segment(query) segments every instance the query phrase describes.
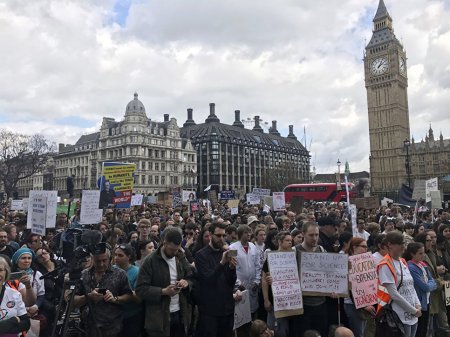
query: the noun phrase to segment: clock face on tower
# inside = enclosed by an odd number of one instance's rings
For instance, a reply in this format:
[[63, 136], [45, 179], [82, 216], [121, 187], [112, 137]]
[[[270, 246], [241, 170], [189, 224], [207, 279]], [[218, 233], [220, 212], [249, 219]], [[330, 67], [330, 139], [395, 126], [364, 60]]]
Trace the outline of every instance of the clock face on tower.
[[372, 61], [370, 68], [370, 71], [372, 75], [380, 75], [386, 73], [389, 69], [389, 62], [387, 58], [385, 57], [379, 57]]
[[399, 59], [399, 68], [400, 72], [402, 75], [406, 75], [406, 61], [404, 57], [400, 56]]

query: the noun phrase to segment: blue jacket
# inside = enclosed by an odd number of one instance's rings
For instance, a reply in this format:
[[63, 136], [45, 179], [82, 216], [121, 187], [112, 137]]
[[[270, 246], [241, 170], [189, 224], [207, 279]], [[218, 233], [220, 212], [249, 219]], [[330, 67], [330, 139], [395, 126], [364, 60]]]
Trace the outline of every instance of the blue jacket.
[[412, 261], [408, 261], [409, 270], [414, 280], [414, 286], [420, 302], [421, 304], [422, 311], [428, 311], [427, 294], [437, 288], [437, 284], [428, 268], [429, 267], [424, 266], [428, 278], [428, 282], [425, 282], [423, 273], [420, 267], [413, 262]]

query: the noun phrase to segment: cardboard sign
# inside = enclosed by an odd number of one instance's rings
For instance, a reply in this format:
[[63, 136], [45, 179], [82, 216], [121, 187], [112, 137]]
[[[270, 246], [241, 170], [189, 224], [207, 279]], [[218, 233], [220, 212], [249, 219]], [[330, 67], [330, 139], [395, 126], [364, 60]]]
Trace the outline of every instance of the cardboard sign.
[[371, 253], [365, 253], [363, 254], [349, 256], [349, 261], [351, 265], [349, 272], [349, 280], [351, 284], [351, 289], [356, 309], [362, 308], [377, 303], [377, 296], [376, 298], [378, 276], [377, 275], [376, 264]]
[[234, 329], [236, 329], [245, 324], [251, 321], [250, 297], [248, 290], [244, 290], [246, 291], [241, 292], [242, 297], [241, 300], [235, 303], [234, 318]]
[[442, 208], [442, 202], [441, 193], [438, 189], [437, 191], [430, 191], [431, 203], [431, 207], [434, 208]]
[[274, 251], [272, 252], [268, 252], [267, 258], [269, 270], [273, 280], [272, 284], [273, 302], [275, 317], [278, 318], [302, 314], [303, 310], [302, 292], [300, 286], [300, 282], [298, 273], [298, 269], [295, 251]]
[[102, 213], [103, 213], [102, 209], [99, 209], [100, 190], [82, 190], [82, 198], [80, 214], [80, 219], [79, 224], [95, 224], [99, 223], [102, 219]]
[[234, 199], [232, 200], [228, 200], [228, 202], [227, 203], [230, 208], [238, 208], [239, 206], [239, 201], [238, 199]]
[[348, 254], [326, 253], [319, 253], [301, 252], [301, 262], [300, 275], [301, 289], [304, 295], [317, 296], [330, 295], [334, 293], [344, 297], [348, 297]]
[[260, 200], [262, 200], [264, 205], [269, 207], [271, 210], [274, 206], [273, 201], [273, 197], [269, 196], [264, 196], [260, 198], [262, 199]]
[[304, 197], [302, 196], [294, 196], [291, 201], [290, 207], [290, 211], [295, 212], [293, 213], [299, 214], [302, 212], [303, 208], [304, 201]]
[[[46, 215], [45, 228], [54, 228], [56, 222], [57, 200], [57, 191], [29, 190], [29, 195], [27, 207], [28, 212], [27, 219], [27, 228], [29, 229], [33, 228], [31, 226], [32, 221], [31, 216], [31, 203], [33, 198], [38, 197], [45, 197], [47, 202], [46, 209]], [[25, 199], [24, 201], [24, 210], [25, 208]]]
[[45, 236], [46, 232], [46, 226], [47, 204], [47, 198], [44, 196], [39, 196], [37, 195], [30, 199], [30, 203], [29, 207], [30, 209], [29, 213], [31, 217], [31, 232], [38, 235]]
[[248, 193], [246, 196], [247, 203], [250, 205], [253, 205], [260, 204], [260, 196], [252, 193]]
[[10, 209], [13, 210], [23, 210], [23, 200], [11, 200], [11, 205]]
[[285, 193], [283, 192], [273, 192], [273, 210], [276, 211], [282, 211], [286, 209], [285, 197]]
[[131, 200], [131, 206], [141, 206], [143, 201], [143, 196], [142, 194], [138, 194], [136, 195], [132, 195]]
[[196, 191], [190, 190], [183, 190], [182, 192], [182, 196], [183, 202], [188, 202], [192, 201], [197, 200], [196, 193]]
[[444, 288], [445, 294], [445, 304], [446, 306], [450, 306], [450, 282], [446, 280]]
[[172, 194], [173, 208], [182, 207], [182, 197], [181, 193], [177, 192], [175, 192], [173, 193]]
[[426, 193], [426, 203], [431, 202], [432, 198], [431, 197], [431, 191], [438, 191], [438, 178], [431, 178], [433, 179], [426, 180], [426, 187], [425, 185]]
[[352, 204], [355, 204], [358, 209], [377, 209], [380, 205], [378, 197], [373, 196], [373, 197], [356, 198], [352, 198], [351, 201]]
[[218, 200], [217, 193], [215, 190], [209, 190], [208, 192], [210, 203], [211, 201], [212, 207], [216, 208], [218, 204]]

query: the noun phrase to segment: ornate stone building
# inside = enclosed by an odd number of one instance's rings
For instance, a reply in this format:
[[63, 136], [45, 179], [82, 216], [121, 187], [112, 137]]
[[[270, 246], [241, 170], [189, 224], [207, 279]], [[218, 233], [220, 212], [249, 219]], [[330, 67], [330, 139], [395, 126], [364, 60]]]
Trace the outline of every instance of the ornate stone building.
[[208, 185], [216, 185], [218, 190], [231, 189], [239, 192], [241, 197], [244, 193], [251, 192], [253, 188], [270, 188], [270, 185], [281, 191], [287, 184], [294, 182], [309, 182], [310, 155], [303, 145], [299, 142], [293, 132], [293, 126], [289, 125], [289, 134], [285, 137], [281, 136], [277, 129], [277, 122], [273, 121], [268, 133], [261, 128], [259, 115], [254, 117], [254, 126], [251, 130], [245, 128], [240, 119], [240, 110], [235, 110], [235, 122], [231, 125], [221, 123], [215, 111], [215, 104], [210, 102], [210, 114], [203, 123], [197, 125], [193, 119], [192, 109], [188, 109], [187, 118], [181, 130], [182, 137], [190, 140], [197, 153], [197, 161], [199, 190], [203, 191]]
[[415, 179], [425, 180], [435, 177], [439, 177], [440, 187], [443, 187], [443, 178], [450, 174], [450, 140], [444, 140], [442, 133], [436, 141], [431, 126], [427, 136], [418, 144], [410, 136], [410, 129], [407, 88], [408, 84], [406, 52], [394, 33], [391, 16], [385, 6], [384, 1], [380, 0], [377, 11], [373, 20], [373, 35], [365, 50], [364, 62], [368, 109], [370, 142], [370, 169], [372, 193], [382, 196], [390, 195], [394, 198], [403, 183], [410, 181], [413, 188]]
[[365, 74], [365, 84], [367, 91], [370, 143], [370, 167], [372, 192], [382, 194], [387, 191], [397, 190], [405, 180], [405, 166], [404, 139], [410, 139], [409, 113], [408, 109], [407, 86], [406, 53], [402, 45], [396, 37], [393, 30], [392, 19], [385, 6], [384, 1], [380, 0], [378, 8], [373, 21], [373, 35], [365, 50], [364, 62]]
[[170, 187], [181, 186], [196, 186], [196, 177], [191, 173], [196, 170], [197, 157], [190, 141], [180, 137], [180, 129], [175, 118], [171, 118], [166, 114], [163, 122], [156, 122], [147, 117], [144, 105], [138, 98], [138, 94], [134, 93], [134, 99], [127, 104], [124, 119], [120, 121], [110, 118], [104, 117], [99, 132], [81, 136], [79, 140], [73, 145], [59, 144], [59, 153], [54, 157], [55, 167], [55, 187], [61, 194], [66, 193], [66, 179], [71, 173], [75, 175], [74, 183], [76, 191], [82, 189], [97, 188], [97, 180], [101, 174], [103, 162], [108, 161], [135, 163], [137, 167], [133, 192], [155, 195], [159, 192], [167, 191]]

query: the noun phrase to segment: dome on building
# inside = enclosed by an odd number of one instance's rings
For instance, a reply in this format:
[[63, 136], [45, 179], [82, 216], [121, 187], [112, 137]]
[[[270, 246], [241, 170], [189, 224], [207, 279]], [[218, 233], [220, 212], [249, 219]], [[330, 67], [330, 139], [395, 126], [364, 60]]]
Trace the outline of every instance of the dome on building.
[[136, 93], [134, 93], [134, 99], [129, 102], [126, 107], [126, 110], [125, 115], [137, 113], [138, 114], [146, 114], [145, 108], [143, 104], [138, 98], [138, 94]]

